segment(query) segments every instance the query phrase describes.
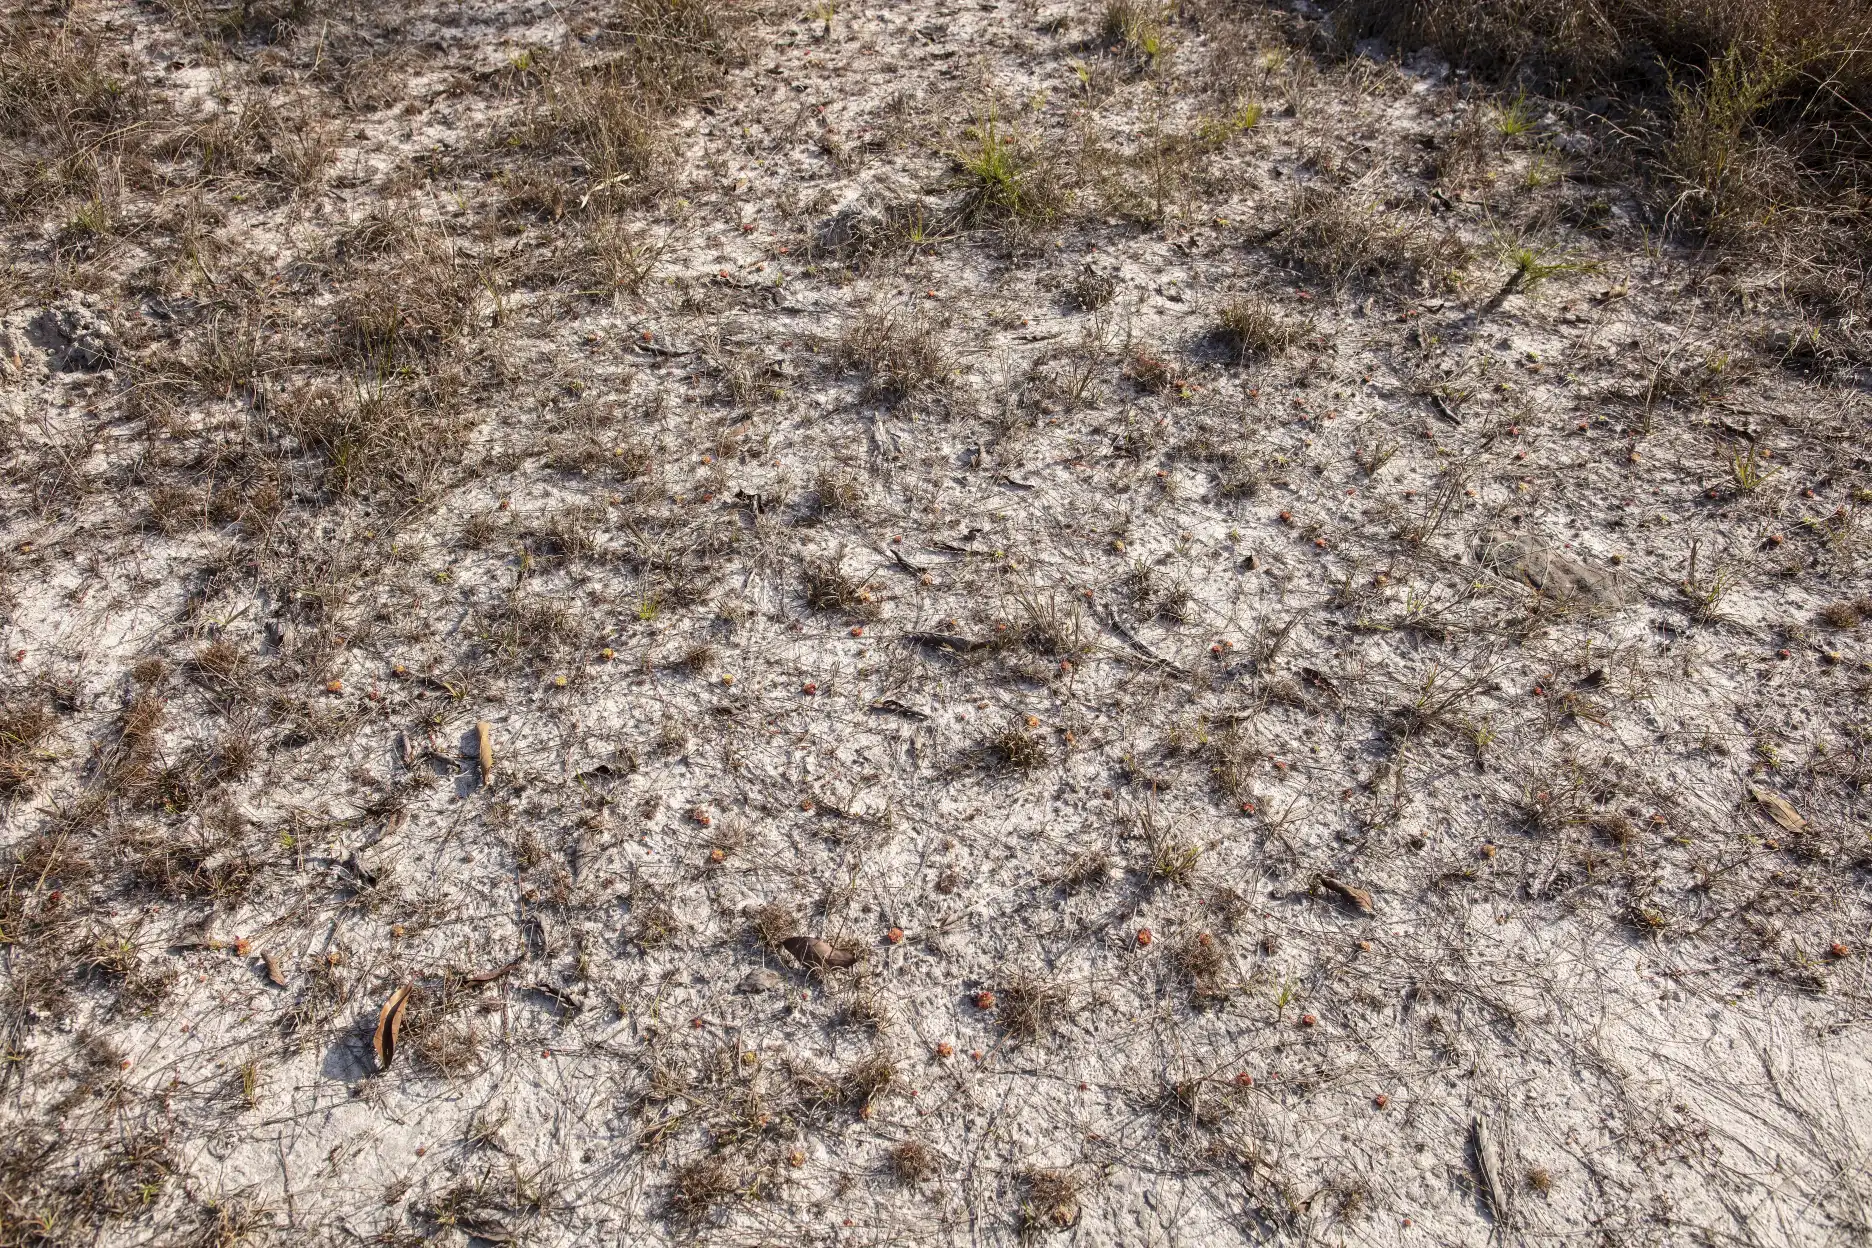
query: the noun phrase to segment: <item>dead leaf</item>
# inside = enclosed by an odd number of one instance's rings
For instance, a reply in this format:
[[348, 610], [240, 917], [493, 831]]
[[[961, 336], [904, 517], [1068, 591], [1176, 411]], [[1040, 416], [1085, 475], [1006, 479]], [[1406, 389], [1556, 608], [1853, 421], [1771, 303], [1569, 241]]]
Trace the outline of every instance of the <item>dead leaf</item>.
[[803, 965], [811, 969], [841, 969], [855, 964], [856, 955], [849, 951], [837, 949], [824, 939], [801, 936], [793, 936], [782, 941], [780, 946]]
[[287, 986], [288, 981], [282, 969], [277, 955], [271, 952], [263, 955], [268, 978], [274, 984], [282, 987]]
[[1481, 1117], [1473, 1117], [1471, 1123], [1470, 1142], [1476, 1173], [1491, 1216], [1497, 1224], [1507, 1224], [1510, 1219], [1510, 1201], [1512, 1190], [1507, 1183], [1506, 1144]]
[[1775, 822], [1790, 831], [1801, 831], [1806, 825], [1807, 821], [1792, 805], [1778, 795], [1757, 787], [1751, 787], [1750, 792], [1756, 802], [1765, 809]]
[[394, 1058], [404, 1011], [412, 990], [408, 984], [398, 988], [385, 1003], [381, 1010], [373, 1041], [379, 1071], [387, 1070]]
[[491, 783], [494, 766], [494, 757], [491, 725], [487, 720], [477, 721], [476, 728], [478, 758], [481, 771], [481, 781], [484, 787]]
[[1321, 887], [1351, 905], [1364, 914], [1371, 915], [1375, 913], [1374, 901], [1370, 892], [1363, 888], [1349, 884], [1329, 876], [1322, 876], [1319, 881]]
[[477, 984], [484, 984], [500, 979], [521, 965], [525, 959], [517, 958], [507, 964], [493, 969], [472, 973], [467, 978], [467, 982]]

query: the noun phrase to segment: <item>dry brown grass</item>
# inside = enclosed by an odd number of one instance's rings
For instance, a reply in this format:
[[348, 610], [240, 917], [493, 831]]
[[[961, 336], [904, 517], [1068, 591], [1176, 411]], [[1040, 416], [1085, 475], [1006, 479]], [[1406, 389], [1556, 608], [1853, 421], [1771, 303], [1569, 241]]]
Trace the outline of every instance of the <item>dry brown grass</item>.
[[341, 498], [366, 497], [381, 492], [416, 496], [431, 488], [458, 459], [469, 433], [456, 409], [450, 383], [410, 385], [399, 382], [361, 383], [348, 386], [316, 385], [291, 395], [274, 408], [274, 422], [321, 462], [323, 487]]
[[1029, 772], [1046, 765], [1050, 756], [1045, 741], [1029, 730], [1023, 719], [1014, 719], [990, 736], [986, 744], [986, 753], [989, 764], [996, 769], [1018, 772]]
[[[548, 160], [548, 168], [508, 173], [509, 201], [523, 211], [558, 219], [574, 197], [606, 207], [620, 207], [659, 194], [659, 174], [668, 172], [673, 153], [668, 133], [673, 112], [713, 91], [738, 53], [737, 35], [747, 16], [736, 6], [715, 0], [624, 0], [614, 8], [597, 53], [585, 55], [532, 51], [517, 60], [509, 73], [525, 94], [527, 112], [509, 136], [510, 143]], [[639, 264], [627, 259], [621, 267], [622, 285], [642, 281]]]
[[[1338, 30], [1347, 41], [1376, 34], [1407, 50], [1429, 44], [1492, 79], [1565, 96], [1611, 90], [1621, 122], [1618, 145], [1650, 167], [1653, 194], [1670, 224], [1722, 243], [1751, 245], [1775, 253], [1793, 268], [1791, 287], [1824, 303], [1855, 300], [1860, 284], [1858, 254], [1868, 226], [1856, 194], [1872, 155], [1863, 121], [1872, 99], [1872, 11], [1856, 0], [1668, 0], [1664, 3], [1621, 0], [1351, 0], [1340, 9]], [[1830, 283], [1814, 275], [1823, 269], [1846, 277]]]
[[898, 402], [942, 387], [947, 380], [950, 367], [948, 349], [937, 327], [921, 316], [888, 311], [875, 311], [860, 315], [848, 325], [833, 351], [834, 361], [862, 376], [866, 395]]
[[1022, 1197], [1019, 1208], [1019, 1228], [1024, 1239], [1047, 1233], [1068, 1230], [1079, 1221], [1081, 1188], [1080, 1180], [1067, 1170], [1028, 1169], [1021, 1177]]
[[79, 21], [55, 20], [21, 6], [11, 6], [0, 31], [0, 141], [0, 194], [10, 206], [21, 207], [69, 195], [95, 195], [147, 139], [140, 126], [150, 106], [148, 90], [135, 64], [122, 56], [111, 38]]
[[1798, 56], [1813, 62], [1816, 72], [1808, 87], [1817, 94], [1837, 91], [1840, 103], [1863, 99], [1872, 82], [1872, 13], [1854, 0], [1820, 0], [1799, 4], [1779, 0], [1509, 0], [1353, 0], [1342, 8], [1345, 25], [1359, 36], [1378, 35], [1409, 49], [1429, 43], [1464, 63], [1497, 75], [1528, 67], [1546, 73], [1553, 84], [1566, 87], [1642, 76], [1652, 71], [1652, 57], [1681, 67], [1705, 67], [1733, 47], [1753, 56]]
[[1023, 1041], [1038, 1041], [1051, 1034], [1061, 1021], [1067, 1006], [1066, 992], [1056, 984], [1039, 976], [1026, 973], [1014, 973], [998, 992], [998, 1015], [1002, 1026], [1010, 1036]]
[[1278, 357], [1293, 348], [1308, 330], [1304, 323], [1283, 315], [1264, 301], [1252, 298], [1243, 298], [1229, 301], [1217, 312], [1215, 333], [1218, 341], [1238, 359]]
[[28, 793], [44, 760], [39, 757], [40, 747], [52, 731], [56, 721], [50, 710], [30, 697], [19, 697], [0, 704], [0, 797]]
[[1411, 291], [1445, 281], [1468, 263], [1468, 247], [1455, 235], [1419, 217], [1387, 211], [1346, 190], [1318, 183], [1300, 188], [1289, 209], [1290, 219], [1275, 245], [1292, 260], [1329, 281], [1341, 284], [1362, 279]]
[[889, 1162], [892, 1175], [898, 1182], [908, 1185], [915, 1185], [922, 1182], [934, 1174], [938, 1166], [938, 1160], [928, 1146], [913, 1137], [902, 1142], [892, 1149], [889, 1155]]
[[[0, 43], [0, 233], [9, 247], [0, 330], [0, 599], [11, 635], [0, 678], [0, 1087], [24, 1124], [0, 1151], [0, 1241], [243, 1243], [293, 1220], [381, 1237], [584, 1242], [621, 1217], [650, 1237], [771, 1239], [813, 1224], [893, 1243], [936, 1223], [1122, 1240], [1140, 1183], [1168, 1197], [1194, 1239], [1412, 1218], [1449, 1243], [1481, 1234], [1473, 1201], [1397, 1186], [1401, 1149], [1460, 1175], [1469, 1065], [1530, 1081], [1595, 1162], [1590, 1184], [1534, 1135], [1503, 1173], [1567, 1229], [1668, 1206], [1735, 1234], [1707, 1186], [1753, 1173], [1694, 1105], [1654, 1114], [1639, 1083], [1566, 1084], [1567, 1070], [1641, 1068], [1654, 1037], [1607, 1024], [1597, 1050], [1491, 987], [1618, 989], [1631, 941], [1679, 968], [1646, 1009], [1767, 1035], [1779, 1088], [1741, 1072], [1725, 1112], [1768, 1106], [1796, 1165], [1836, 1182], [1838, 1207], [1766, 1187], [1747, 1196], [1819, 1242], [1863, 1205], [1828, 1117], [1792, 1097], [1864, 1010], [1865, 595], [1863, 412], [1848, 385], [1858, 321], [1781, 299], [1855, 234], [1857, 54], [1824, 43], [1841, 7], [1553, 0], [1342, 4], [1408, 53], [1433, 40], [1480, 72], [1428, 85], [1420, 65], [1335, 61], [1317, 10], [1233, 2], [779, 8], [693, 0], [462, 9], [103, 0], [11, 10]], [[362, 1156], [310, 1135], [236, 1192], [147, 1124], [250, 1151], [305, 1088], [345, 1085], [376, 1144]], [[1500, 527], [1600, 568], [1614, 550], [1647, 600], [1624, 618], [1562, 606], [1485, 552]], [[395, 1068], [366, 1076], [375, 1011], [395, 985], [413, 985]], [[1413, 1070], [1408, 1139], [1372, 1127], [1382, 1071]], [[112, 320], [101, 350], [41, 346], [82, 323], [74, 301]], [[1384, 923], [1321, 902], [1324, 877], [1368, 890]], [[1547, 938], [1607, 959], [1548, 984]], [[1657, 1164], [1683, 1138], [1722, 1170]], [[475, 765], [481, 720], [496, 751], [491, 785]], [[1397, 968], [1430, 968], [1397, 1010]], [[1738, 679], [1686, 679], [1700, 654]], [[1365, 1132], [1355, 1157], [1320, 1122]]]

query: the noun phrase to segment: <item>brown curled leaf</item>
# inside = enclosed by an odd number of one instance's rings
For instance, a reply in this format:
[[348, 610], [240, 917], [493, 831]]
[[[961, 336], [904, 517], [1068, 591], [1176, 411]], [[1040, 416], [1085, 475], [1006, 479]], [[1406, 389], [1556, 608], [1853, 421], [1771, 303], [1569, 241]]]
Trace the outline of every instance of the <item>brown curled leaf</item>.
[[793, 936], [782, 941], [780, 946], [804, 966], [810, 969], [841, 969], [855, 964], [856, 954], [850, 951], [838, 949], [823, 939], [804, 936]]
[[382, 1071], [388, 1069], [394, 1058], [404, 1011], [412, 991], [410, 985], [403, 985], [394, 992], [382, 1007], [373, 1040], [378, 1069]]
[[467, 978], [467, 982], [475, 984], [484, 984], [498, 980], [522, 965], [524, 959], [518, 958], [502, 966], [487, 970], [472, 973]]
[[494, 754], [492, 740], [492, 726], [487, 720], [477, 721], [476, 731], [478, 760], [481, 772], [481, 782], [483, 786], [491, 784], [494, 768]]
[[1322, 888], [1367, 916], [1375, 913], [1374, 901], [1370, 892], [1366, 889], [1346, 883], [1330, 876], [1322, 876], [1318, 882]]
[[1751, 787], [1751, 794], [1756, 802], [1781, 826], [1790, 831], [1801, 831], [1806, 825], [1806, 820], [1792, 805], [1775, 793], [1758, 787]]
[[269, 952], [263, 955], [268, 979], [275, 985], [283, 987], [287, 985], [288, 981], [276, 954]]

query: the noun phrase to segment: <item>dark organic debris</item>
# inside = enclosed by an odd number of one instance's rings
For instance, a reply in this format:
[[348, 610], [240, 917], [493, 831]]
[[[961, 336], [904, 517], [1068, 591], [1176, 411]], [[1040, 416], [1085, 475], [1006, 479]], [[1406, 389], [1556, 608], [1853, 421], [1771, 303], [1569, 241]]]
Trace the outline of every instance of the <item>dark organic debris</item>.
[[856, 954], [848, 950], [839, 949], [823, 939], [804, 936], [793, 936], [781, 941], [781, 947], [801, 964], [809, 969], [842, 969], [852, 966], [857, 960]]

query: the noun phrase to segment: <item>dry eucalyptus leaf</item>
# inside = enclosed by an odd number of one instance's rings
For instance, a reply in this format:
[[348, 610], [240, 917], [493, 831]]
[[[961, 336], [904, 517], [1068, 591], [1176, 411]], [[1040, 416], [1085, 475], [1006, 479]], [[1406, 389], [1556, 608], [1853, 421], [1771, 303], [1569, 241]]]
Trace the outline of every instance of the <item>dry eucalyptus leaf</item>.
[[1756, 787], [1751, 787], [1751, 794], [1757, 803], [1765, 809], [1775, 822], [1790, 831], [1801, 831], [1806, 825], [1807, 821], [1793, 806], [1776, 794]]
[[373, 1041], [379, 1071], [387, 1070], [394, 1058], [404, 1011], [412, 990], [408, 984], [398, 988], [385, 1003], [381, 1010]]

